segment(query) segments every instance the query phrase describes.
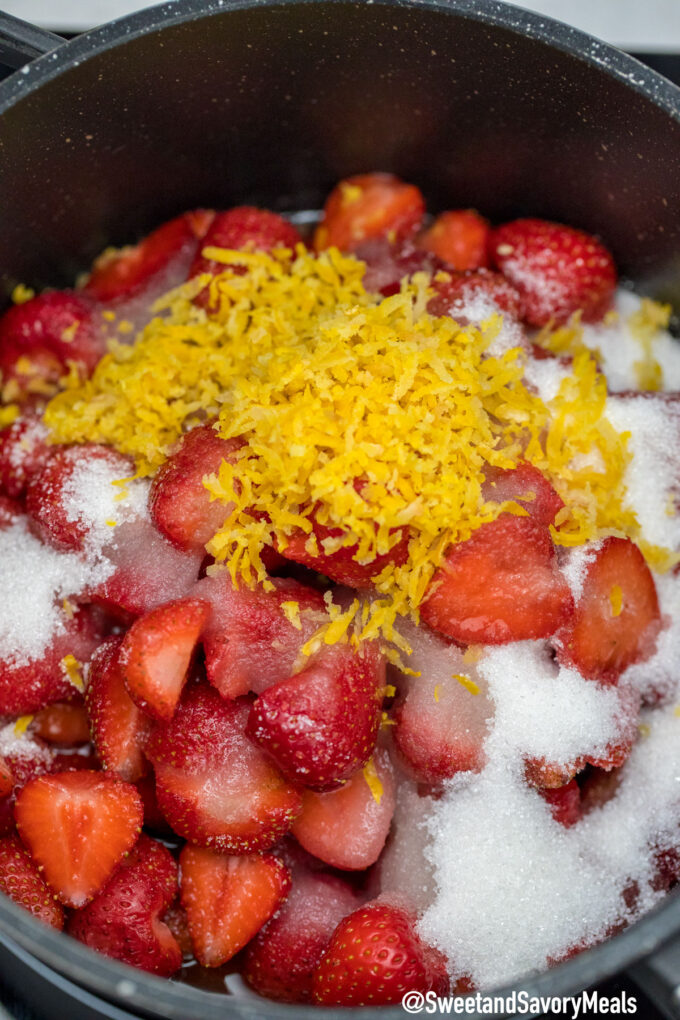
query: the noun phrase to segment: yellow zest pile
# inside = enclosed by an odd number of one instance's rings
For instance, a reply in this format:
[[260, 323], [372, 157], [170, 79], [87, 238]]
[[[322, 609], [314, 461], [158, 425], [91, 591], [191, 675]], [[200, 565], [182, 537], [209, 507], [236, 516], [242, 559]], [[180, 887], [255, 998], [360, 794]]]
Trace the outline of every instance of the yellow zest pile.
[[[488, 350], [501, 325], [498, 316], [478, 328], [427, 314], [431, 279], [419, 273], [393, 297], [381, 299], [363, 288], [364, 264], [331, 248], [316, 257], [299, 246], [295, 253], [282, 249], [269, 254], [206, 249], [205, 255], [225, 266], [221, 274], [188, 282], [155, 305], [156, 316], [130, 347], [114, 341], [89, 381], [76, 381], [51, 401], [45, 417], [56, 442], [103, 442], [134, 458], [140, 475], [154, 474], [184, 431], [215, 417], [219, 435], [246, 439], [233, 464], [224, 461], [218, 474], [203, 480], [211, 495], [233, 509], [207, 549], [227, 565], [235, 581], [268, 583], [259, 554], [273, 534], [282, 547], [293, 533], [307, 535], [309, 551], [318, 551], [311, 519], [343, 532], [320, 543], [327, 554], [345, 545], [358, 547], [353, 557], [363, 565], [392, 549], [408, 528], [410, 557], [404, 567], [389, 566], [373, 580], [380, 597], [336, 612], [321, 640], [343, 640], [351, 632], [356, 639], [382, 635], [394, 640], [393, 624], [400, 613], [414, 615], [449, 544], [463, 541], [502, 511], [526, 514], [516, 502], [499, 504], [483, 499], [481, 487], [487, 467], [513, 468], [522, 458], [531, 461], [549, 477], [566, 503], [552, 537], [560, 544], [575, 545], [608, 533], [637, 536], [637, 521], [625, 504], [624, 474], [629, 457], [626, 440], [604, 419], [605, 383], [589, 353], [581, 352], [554, 400], [547, 406], [523, 380], [524, 356], [519, 348], [494, 357]], [[208, 286], [211, 313], [192, 299]]]

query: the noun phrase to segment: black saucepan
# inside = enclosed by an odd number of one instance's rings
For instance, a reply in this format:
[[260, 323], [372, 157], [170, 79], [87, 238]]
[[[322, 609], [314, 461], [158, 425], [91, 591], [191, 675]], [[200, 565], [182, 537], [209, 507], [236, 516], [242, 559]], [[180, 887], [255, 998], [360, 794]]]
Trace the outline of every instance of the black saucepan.
[[[473, 204], [496, 220], [529, 213], [571, 223], [604, 236], [624, 274], [646, 293], [669, 299], [680, 309], [680, 90], [634, 60], [566, 26], [491, 0], [175, 0], [66, 42], [10, 18], [0, 16], [0, 62], [18, 70], [0, 85], [0, 303], [19, 280], [36, 287], [69, 283], [106, 244], [128, 241], [184, 208], [251, 202], [287, 211], [318, 208], [329, 188], [342, 176], [369, 169], [390, 170], [421, 185], [432, 208]], [[93, 954], [85, 947], [40, 925], [13, 903], [0, 898], [0, 976], [47, 1015], [79, 1020], [136, 1015], [191, 1020], [311, 1015], [311, 1010], [232, 998], [153, 978]], [[538, 995], [559, 995], [581, 990], [633, 964], [632, 976], [664, 1002], [669, 1016], [680, 1016], [673, 989], [680, 981], [680, 899], [672, 895], [654, 913], [607, 943], [516, 987]], [[397, 1008], [379, 1011], [381, 1017], [404, 1017]], [[377, 1011], [363, 1008], [353, 1015], [376, 1018]], [[347, 1013], [324, 1010], [329, 1020]]]

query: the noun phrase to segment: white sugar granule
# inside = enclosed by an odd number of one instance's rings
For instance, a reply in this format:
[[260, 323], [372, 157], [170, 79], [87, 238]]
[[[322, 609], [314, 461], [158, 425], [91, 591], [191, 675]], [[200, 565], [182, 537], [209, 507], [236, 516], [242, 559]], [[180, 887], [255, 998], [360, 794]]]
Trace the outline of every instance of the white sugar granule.
[[563, 381], [571, 376], [570, 366], [565, 366], [557, 357], [538, 358], [531, 356], [526, 360], [524, 380], [536, 390], [541, 400], [547, 404], [555, 398]]
[[147, 506], [150, 483], [146, 480], [137, 479], [125, 482], [124, 486], [116, 483], [121, 481], [120, 468], [105, 458], [92, 457], [80, 461], [73, 470], [63, 490], [63, 505], [69, 520], [82, 522], [87, 529], [86, 545], [90, 549], [99, 549], [111, 542], [115, 528], [126, 522], [147, 518]]
[[10, 455], [9, 459], [10, 465], [14, 468], [20, 468], [28, 454], [32, 453], [37, 444], [45, 441], [48, 436], [48, 431], [41, 419], [32, 420], [28, 419], [19, 442], [10, 444]]
[[596, 554], [602, 543], [597, 541], [580, 546], [558, 549], [560, 571], [566, 579], [575, 602], [580, 599], [587, 574], [589, 565], [594, 561]]
[[0, 728], [0, 756], [4, 757], [23, 758], [38, 761], [47, 764], [53, 760], [53, 751], [43, 744], [38, 743], [28, 732], [16, 733], [15, 722], [11, 723]]
[[677, 687], [678, 666], [680, 660], [680, 584], [677, 578], [669, 574], [655, 574], [654, 578], [658, 596], [661, 615], [666, 625], [657, 638], [655, 654], [648, 661], [631, 665], [622, 676], [621, 682], [635, 688], [646, 702], [653, 704], [660, 700], [666, 702], [672, 697]]

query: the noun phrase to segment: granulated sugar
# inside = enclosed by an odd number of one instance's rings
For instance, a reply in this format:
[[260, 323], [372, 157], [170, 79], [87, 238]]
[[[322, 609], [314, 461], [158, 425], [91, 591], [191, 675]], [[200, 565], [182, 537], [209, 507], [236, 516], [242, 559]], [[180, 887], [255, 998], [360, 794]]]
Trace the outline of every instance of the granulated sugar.
[[125, 460], [112, 455], [111, 459], [92, 457], [81, 461], [74, 469], [64, 489], [63, 504], [69, 520], [82, 522], [87, 529], [86, 545], [90, 548], [102, 548], [112, 541], [114, 529], [124, 523], [148, 517], [147, 505], [150, 482], [139, 479], [125, 481], [124, 485], [119, 484], [129, 467]]

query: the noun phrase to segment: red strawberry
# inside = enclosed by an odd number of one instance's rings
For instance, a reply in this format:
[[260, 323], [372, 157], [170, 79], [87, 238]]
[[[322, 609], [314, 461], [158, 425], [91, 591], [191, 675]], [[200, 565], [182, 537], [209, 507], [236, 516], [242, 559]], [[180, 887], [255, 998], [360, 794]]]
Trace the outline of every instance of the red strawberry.
[[243, 701], [226, 702], [211, 687], [195, 685], [187, 690], [172, 720], [157, 727], [147, 747], [147, 755], [155, 767], [158, 804], [176, 833], [192, 842], [229, 853], [247, 853], [269, 848], [286, 832], [300, 808], [300, 796], [296, 789], [287, 783], [262, 752], [249, 741], [243, 732], [251, 705]]
[[308, 567], [330, 578], [339, 584], [363, 589], [372, 587], [372, 579], [378, 576], [389, 563], [399, 567], [407, 562], [409, 537], [405, 533], [401, 539], [389, 552], [378, 556], [368, 563], [358, 563], [355, 558], [358, 548], [357, 544], [340, 548], [328, 554], [323, 551], [321, 544], [325, 538], [337, 538], [343, 535], [342, 528], [330, 528], [315, 522], [313, 528], [319, 551], [315, 554], [307, 551], [306, 546], [309, 536], [300, 530], [288, 537], [286, 547], [278, 546], [280, 553], [287, 559]]
[[461, 771], [480, 770], [484, 766], [483, 745], [493, 710], [485, 683], [472, 665], [466, 665], [460, 650], [423, 626], [418, 628], [406, 625], [400, 628], [412, 649], [412, 654], [404, 659], [407, 666], [421, 675], [404, 678], [405, 695], [399, 701], [393, 715], [395, 723], [391, 731], [402, 769], [418, 782], [437, 785]]
[[49, 291], [9, 309], [0, 320], [0, 369], [4, 383], [14, 379], [21, 389], [30, 392], [43, 392], [65, 374], [70, 361], [77, 364], [81, 372], [90, 375], [105, 350], [103, 335], [98, 334], [94, 324], [92, 303], [83, 295], [65, 291]]
[[195, 648], [210, 610], [209, 602], [195, 598], [185, 598], [160, 606], [135, 621], [123, 640], [120, 652], [120, 662], [127, 691], [135, 704], [154, 719], [166, 721], [172, 718], [188, 675]]
[[418, 240], [419, 246], [435, 254], [454, 269], [460, 271], [473, 270], [488, 266], [487, 250], [490, 236], [489, 222], [472, 209], [461, 209], [443, 212], [437, 216], [431, 226], [420, 235]]
[[41, 416], [34, 410], [28, 409], [10, 425], [0, 432], [0, 485], [6, 494], [15, 499], [22, 496], [28, 483], [35, 474], [39, 472], [53, 449], [46, 443], [48, 431], [42, 422]]
[[386, 751], [377, 750], [366, 770], [357, 771], [338, 789], [325, 792], [304, 791], [301, 812], [293, 824], [292, 833], [306, 850], [329, 865], [346, 870], [362, 870], [375, 863], [381, 852], [389, 831], [395, 804], [395, 783], [393, 770]]
[[285, 218], [273, 212], [243, 205], [224, 212], [217, 213], [201, 244], [201, 249], [194, 259], [189, 271], [189, 277], [193, 277], [201, 273], [215, 274], [223, 271], [225, 267], [221, 264], [206, 258], [202, 253], [203, 249], [211, 247], [233, 250], [251, 250], [268, 252], [275, 248], [284, 247], [294, 249], [297, 243], [301, 243], [302, 239], [296, 228]]
[[523, 318], [532, 326], [541, 327], [552, 321], [561, 325], [576, 311], [581, 310], [584, 322], [599, 322], [610, 307], [617, 281], [617, 274], [611, 254], [595, 237], [574, 228], [538, 219], [519, 219], [503, 225], [492, 232], [490, 250], [496, 265], [518, 290], [522, 298]]
[[[175, 835], [158, 805], [156, 794], [155, 776], [152, 769], [134, 783], [142, 800], [144, 811], [144, 827], [148, 829], [162, 837], [174, 838]], [[148, 768], [148, 761], [143, 764]]]
[[11, 835], [0, 839], [0, 891], [45, 923], [59, 930], [64, 927], [64, 911], [52, 891], [44, 880], [37, 866], [16, 835]]
[[138, 841], [93, 900], [73, 914], [68, 925], [69, 933], [95, 951], [151, 973], [168, 976], [178, 970], [182, 963], [182, 952], [171, 931], [161, 918], [175, 898], [178, 886], [178, 867], [169, 851], [162, 844], [142, 834]]
[[499, 503], [508, 500], [513, 500], [525, 508], [532, 519], [538, 524], [548, 526], [554, 523], [555, 516], [564, 505], [563, 501], [543, 473], [531, 464], [522, 461], [515, 469], [505, 470], [491, 467], [487, 469], [482, 491], [484, 499]]
[[386, 297], [399, 292], [401, 281], [412, 276], [418, 272], [425, 272], [432, 276], [440, 270], [446, 270], [446, 264], [432, 254], [416, 247], [412, 238], [407, 238], [393, 243], [386, 237], [375, 237], [356, 246], [353, 252], [356, 258], [364, 262], [366, 266], [363, 282], [365, 290], [378, 293]]
[[429, 594], [421, 606], [421, 617], [427, 624], [460, 642], [501, 644], [518, 640], [547, 637], [573, 613], [573, 601], [567, 582], [556, 568], [553, 547], [548, 531], [530, 518], [504, 514], [495, 521], [482, 525], [469, 540], [452, 546], [443, 564], [435, 573]]
[[580, 789], [576, 780], [572, 780], [564, 786], [550, 789], [541, 789], [540, 794], [549, 805], [554, 820], [566, 828], [570, 827], [578, 822], [582, 816]]
[[135, 842], [143, 820], [141, 800], [134, 787], [104, 773], [89, 771], [71, 771], [42, 776], [28, 782], [18, 794], [15, 806], [15, 815], [19, 834], [61, 902], [68, 906], [81, 907], [101, 889], [119, 862]]
[[[229, 573], [225, 572], [203, 579], [196, 585], [193, 594], [212, 603], [212, 611], [204, 628], [203, 639], [207, 677], [225, 699], [237, 697], [251, 692], [260, 693], [273, 684], [286, 679], [293, 674], [303, 645], [327, 618], [325, 603], [320, 592], [290, 579], [273, 579], [274, 591], [265, 591], [261, 588], [234, 588]], [[297, 602], [299, 630], [285, 613], [282, 604]]]
[[213, 499], [203, 484], [204, 477], [218, 473], [224, 459], [233, 465], [236, 461], [236, 453], [244, 444], [240, 438], [225, 440], [217, 435], [211, 422], [193, 429], [184, 435], [178, 447], [158, 471], [152, 483], [149, 502], [151, 517], [159, 531], [180, 549], [202, 549], [218, 530], [233, 507]]
[[7, 496], [0, 495], [0, 531], [10, 527], [14, 524], [18, 523], [23, 515], [23, 507], [18, 501]]
[[577, 603], [574, 616], [558, 633], [556, 640], [559, 660], [578, 669], [583, 676], [606, 683], [615, 683], [619, 675], [632, 663], [643, 661], [653, 654], [662, 624], [654, 579], [638, 547], [628, 539], [609, 537], [602, 542], [587, 570], [581, 595]]
[[33, 731], [36, 735], [49, 743], [69, 747], [84, 744], [90, 742], [90, 732], [89, 719], [82, 699], [79, 694], [76, 699], [55, 702], [38, 711], [35, 715], [32, 724]]
[[428, 311], [435, 316], [449, 315], [456, 319], [465, 314], [467, 309], [482, 306], [485, 315], [499, 310], [517, 320], [520, 316], [521, 308], [521, 297], [515, 286], [501, 274], [484, 268], [467, 272], [448, 272], [446, 278], [434, 279], [433, 286], [436, 295], [428, 302]]
[[343, 918], [357, 909], [360, 904], [358, 893], [343, 880], [334, 876], [314, 873], [301, 865], [293, 869], [291, 890], [286, 900], [277, 913], [260, 931], [246, 949], [243, 977], [260, 995], [283, 1002], [309, 1002], [312, 998], [312, 977], [336, 927]]
[[448, 994], [449, 986], [445, 959], [439, 951], [421, 941], [415, 930], [415, 916], [400, 907], [381, 901], [373, 901], [347, 917], [339, 924], [314, 974], [313, 985], [314, 1000], [324, 1005], [371, 1006], [401, 1003], [405, 991], [435, 992], [439, 997]]
[[133, 703], [126, 688], [120, 658], [122, 639], [118, 637], [111, 637], [98, 648], [92, 660], [89, 679], [85, 697], [91, 723], [93, 739], [103, 768], [115, 773], [127, 782], [134, 782], [142, 777], [148, 767], [142, 753], [151, 731], [151, 720]]
[[183, 958], [187, 962], [193, 960], [193, 947], [189, 930], [186, 912], [179, 902], [175, 901], [163, 915], [162, 919], [169, 929], [181, 949]]
[[350, 251], [363, 241], [372, 238], [386, 236], [391, 240], [397, 240], [413, 235], [421, 224], [425, 209], [424, 199], [418, 188], [402, 181], [396, 176], [385, 173], [370, 173], [350, 177], [337, 184], [326, 201], [322, 218], [314, 236], [314, 246], [317, 251], [333, 246], [343, 251]]
[[98, 301], [107, 302], [132, 296], [150, 282], [174, 261], [192, 257], [214, 217], [213, 211], [199, 209], [184, 214], [165, 223], [148, 235], [135, 246], [104, 252], [95, 262], [89, 278], [85, 286], [85, 291]]
[[10, 766], [4, 757], [0, 756], [0, 798], [4, 798], [10, 794], [14, 788], [15, 782], [13, 774]]
[[286, 896], [290, 887], [290, 873], [278, 858], [270, 854], [238, 856], [229, 856], [196, 846], [185, 845], [180, 856], [181, 874], [181, 900], [187, 914], [187, 919], [196, 958], [203, 966], [217, 967], [231, 959], [260, 929], [272, 916]]
[[337, 785], [366, 764], [373, 752], [380, 723], [384, 677], [384, 660], [374, 643], [364, 643], [357, 652], [348, 645], [327, 646], [301, 672], [268, 688], [253, 704], [248, 721], [247, 734], [271, 754], [282, 772], [294, 780], [321, 789]]

